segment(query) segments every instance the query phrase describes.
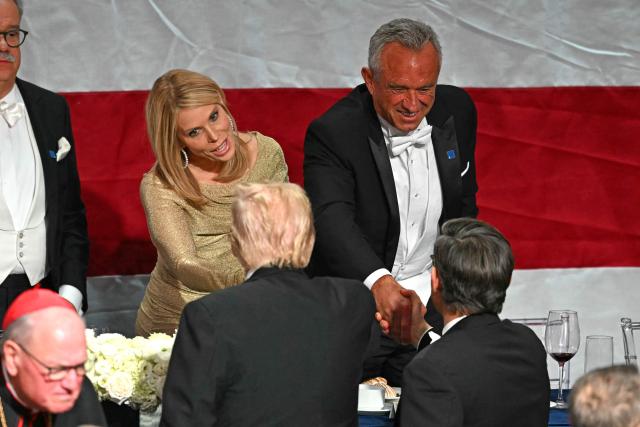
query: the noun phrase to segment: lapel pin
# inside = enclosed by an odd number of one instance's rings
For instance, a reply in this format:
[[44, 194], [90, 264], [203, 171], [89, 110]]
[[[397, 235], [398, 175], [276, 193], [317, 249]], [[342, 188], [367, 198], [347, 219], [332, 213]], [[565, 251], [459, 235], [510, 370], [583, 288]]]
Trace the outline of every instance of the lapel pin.
[[48, 153], [49, 157], [53, 159], [56, 159], [56, 152], [52, 150], [49, 150]]
[[455, 159], [456, 158], [456, 154], [455, 150], [448, 150], [446, 153], [449, 160]]

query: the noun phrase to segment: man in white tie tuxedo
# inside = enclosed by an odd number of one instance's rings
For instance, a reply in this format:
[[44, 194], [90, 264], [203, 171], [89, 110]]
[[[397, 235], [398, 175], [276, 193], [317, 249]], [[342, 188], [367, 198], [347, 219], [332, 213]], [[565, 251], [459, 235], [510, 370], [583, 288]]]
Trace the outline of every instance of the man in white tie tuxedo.
[[86, 310], [86, 274], [89, 247], [85, 211], [80, 195], [80, 188], [68, 106], [63, 97], [17, 78], [21, 57], [20, 47], [29, 33], [20, 27], [23, 3], [19, 0], [0, 0], [0, 319], [13, 299], [23, 291], [39, 283], [44, 287], [52, 289], [71, 302], [79, 312]]
[[[442, 62], [441, 48], [436, 33], [424, 23], [408, 19], [396, 19], [381, 26], [370, 40], [368, 66], [361, 69], [364, 82], [309, 125], [305, 139], [304, 184], [312, 203], [317, 233], [317, 240], [309, 270], [312, 275], [329, 275], [362, 280], [372, 291], [378, 309], [395, 341], [382, 333], [379, 351], [365, 362], [365, 377], [384, 376], [394, 385], [401, 385], [402, 370], [415, 354], [415, 348], [409, 345], [411, 328], [410, 309], [413, 305], [429, 303], [431, 256], [439, 224], [451, 218], [477, 215], [474, 153], [477, 123], [476, 110], [471, 98], [460, 88], [437, 84]], [[442, 318], [428, 304], [426, 317], [437, 333], [442, 327]]]

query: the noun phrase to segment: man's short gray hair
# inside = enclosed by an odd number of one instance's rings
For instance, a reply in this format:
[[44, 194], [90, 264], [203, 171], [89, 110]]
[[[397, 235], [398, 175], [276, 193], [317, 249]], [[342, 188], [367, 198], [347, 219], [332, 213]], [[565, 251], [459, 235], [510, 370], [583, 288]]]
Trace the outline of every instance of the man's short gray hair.
[[428, 25], [422, 22], [405, 18], [395, 19], [381, 26], [371, 37], [369, 47], [368, 66], [375, 77], [380, 68], [380, 59], [381, 53], [385, 45], [389, 43], [396, 42], [409, 49], [416, 50], [420, 50], [426, 43], [432, 43], [439, 57], [440, 67], [442, 63], [442, 51], [438, 37], [434, 30]]
[[504, 302], [514, 266], [514, 261], [510, 245], [504, 236], [495, 228], [489, 224], [473, 218], [460, 218], [447, 221], [441, 226], [441, 234], [437, 237], [434, 247], [433, 264], [436, 269], [442, 285], [442, 299], [448, 309], [469, 314], [480, 313], [500, 313]]
[[572, 424], [577, 427], [640, 427], [640, 375], [634, 366], [617, 365], [592, 371], [581, 377], [575, 384], [570, 396], [569, 411]]
[[17, 319], [2, 333], [2, 337], [0, 339], [0, 355], [2, 355], [5, 342], [9, 340], [23, 344], [30, 342], [33, 328], [33, 323], [31, 320], [31, 315], [27, 314]]

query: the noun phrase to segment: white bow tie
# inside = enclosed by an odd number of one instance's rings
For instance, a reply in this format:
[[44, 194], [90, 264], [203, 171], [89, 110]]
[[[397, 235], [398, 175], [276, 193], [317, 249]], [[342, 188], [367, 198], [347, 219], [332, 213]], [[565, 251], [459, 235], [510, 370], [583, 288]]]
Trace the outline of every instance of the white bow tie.
[[427, 125], [420, 128], [415, 131], [409, 135], [403, 136], [390, 136], [388, 137], [391, 142], [390, 146], [393, 156], [397, 156], [413, 145], [423, 145], [427, 142], [427, 138], [431, 133], [432, 127]]
[[0, 105], [0, 115], [2, 115], [9, 127], [13, 127], [24, 115], [25, 105], [20, 102], [12, 104], [9, 104], [3, 101]]

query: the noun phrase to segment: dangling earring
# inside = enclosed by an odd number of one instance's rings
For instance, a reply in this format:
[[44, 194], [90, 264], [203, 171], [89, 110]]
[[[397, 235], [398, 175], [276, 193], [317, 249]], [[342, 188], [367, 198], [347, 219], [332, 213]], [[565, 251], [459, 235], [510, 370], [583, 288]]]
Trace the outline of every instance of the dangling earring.
[[229, 115], [228, 116], [231, 125], [231, 127], [233, 134], [235, 134], [237, 133], [234, 119]]
[[185, 151], [183, 147], [180, 151], [183, 159], [183, 168], [185, 169], [188, 167], [189, 163], [189, 159], [186, 151]]

